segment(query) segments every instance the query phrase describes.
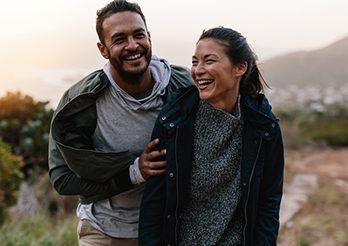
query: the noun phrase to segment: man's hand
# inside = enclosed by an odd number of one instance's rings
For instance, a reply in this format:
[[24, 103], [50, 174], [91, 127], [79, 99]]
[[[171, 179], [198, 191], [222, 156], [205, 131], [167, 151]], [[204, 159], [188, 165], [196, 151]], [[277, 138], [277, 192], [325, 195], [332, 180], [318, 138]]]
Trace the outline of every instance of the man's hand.
[[139, 159], [139, 169], [144, 179], [146, 180], [151, 176], [160, 175], [165, 173], [166, 169], [165, 170], [166, 162], [167, 161], [156, 161], [152, 162], [152, 160], [158, 157], [166, 155], [166, 150], [154, 151], [151, 150], [159, 143], [159, 139], [156, 139], [154, 140], [148, 144], [144, 151], [141, 155]]

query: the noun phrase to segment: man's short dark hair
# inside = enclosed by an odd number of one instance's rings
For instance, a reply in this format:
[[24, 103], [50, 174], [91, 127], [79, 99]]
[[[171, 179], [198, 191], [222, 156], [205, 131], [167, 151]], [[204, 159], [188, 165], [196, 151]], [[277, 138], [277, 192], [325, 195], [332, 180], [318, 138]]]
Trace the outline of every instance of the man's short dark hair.
[[105, 45], [104, 36], [103, 23], [105, 19], [116, 13], [128, 11], [134, 12], [140, 15], [144, 22], [147, 32], [147, 27], [145, 17], [140, 7], [137, 3], [132, 3], [125, 0], [114, 0], [101, 9], [97, 11], [96, 28], [96, 29], [100, 42]]

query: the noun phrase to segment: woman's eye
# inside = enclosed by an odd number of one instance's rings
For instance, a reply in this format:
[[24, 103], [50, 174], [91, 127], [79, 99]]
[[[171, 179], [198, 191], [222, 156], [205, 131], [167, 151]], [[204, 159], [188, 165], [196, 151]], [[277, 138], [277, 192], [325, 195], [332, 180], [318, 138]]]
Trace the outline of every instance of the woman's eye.
[[195, 65], [199, 63], [196, 61], [192, 61], [192, 65]]
[[208, 60], [205, 61], [207, 62], [215, 62], [215, 60], [208, 59]]

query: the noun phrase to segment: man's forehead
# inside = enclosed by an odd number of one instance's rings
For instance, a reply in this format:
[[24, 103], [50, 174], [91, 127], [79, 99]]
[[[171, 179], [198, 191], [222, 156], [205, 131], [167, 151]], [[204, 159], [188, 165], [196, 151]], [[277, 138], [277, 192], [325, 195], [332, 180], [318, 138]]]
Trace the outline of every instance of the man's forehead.
[[146, 30], [145, 24], [142, 18], [141, 17], [138, 13], [129, 11], [124, 11], [126, 12], [121, 12], [113, 14], [104, 20], [103, 27], [104, 31], [108, 32], [108, 31], [113, 33], [116, 32], [132, 32], [138, 29], [142, 28]]

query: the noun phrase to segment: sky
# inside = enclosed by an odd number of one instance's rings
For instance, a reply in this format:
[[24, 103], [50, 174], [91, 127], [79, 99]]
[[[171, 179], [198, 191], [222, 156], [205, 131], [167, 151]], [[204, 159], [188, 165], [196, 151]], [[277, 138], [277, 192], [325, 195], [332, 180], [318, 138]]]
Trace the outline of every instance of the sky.
[[[220, 26], [230, 27], [240, 32], [245, 36], [262, 63], [274, 57], [297, 51], [309, 51], [322, 48], [348, 36], [348, 0], [294, 0], [290, 1], [274, 0], [247, 0], [243, 1], [223, 0], [177, 0], [173, 1], [161, 0], [138, 0], [147, 20], [147, 25], [150, 32], [153, 46], [153, 53], [159, 57], [168, 59], [169, 63], [190, 67], [196, 41], [204, 29]], [[18, 0], [14, 1], [0, 0], [0, 97], [5, 96], [7, 91], [14, 92], [19, 91], [23, 94], [32, 96], [36, 101], [50, 101], [49, 105], [54, 108], [62, 94], [70, 86], [89, 73], [102, 67], [107, 61], [101, 57], [96, 45], [98, 39], [95, 30], [95, 23], [96, 11], [106, 5], [110, 0], [62, 0], [58, 1], [48, 0]]]

